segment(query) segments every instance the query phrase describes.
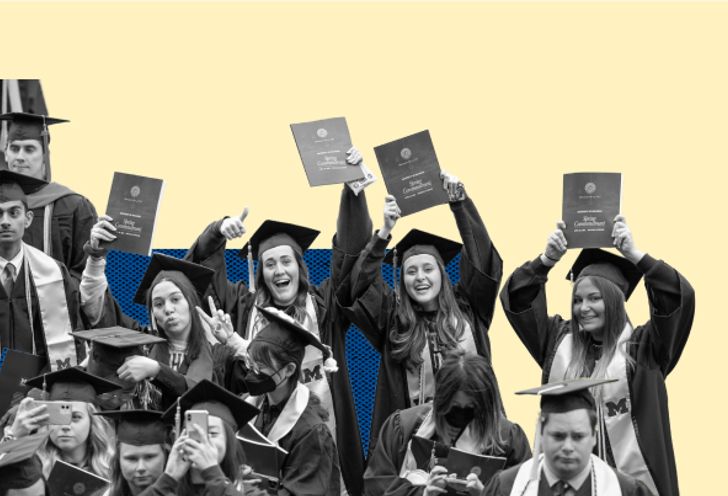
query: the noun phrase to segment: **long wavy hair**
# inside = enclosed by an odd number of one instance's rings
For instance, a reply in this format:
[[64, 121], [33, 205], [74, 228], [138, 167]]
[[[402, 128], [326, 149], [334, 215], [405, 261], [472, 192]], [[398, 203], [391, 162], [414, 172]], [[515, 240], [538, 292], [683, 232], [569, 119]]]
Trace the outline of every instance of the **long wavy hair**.
[[[181, 271], [161, 271], [155, 278], [152, 283], [146, 297], [147, 308], [150, 314], [150, 322], [154, 322], [152, 299], [153, 288], [162, 282], [167, 281], [177, 286], [188, 303], [190, 315], [191, 326], [188, 341], [187, 358], [191, 361], [198, 357], [202, 348], [206, 343], [205, 333], [200, 318], [195, 309], [196, 306], [200, 306], [200, 300], [194, 287], [187, 277]], [[153, 326], [162, 338], [169, 339], [164, 329], [155, 323]]]
[[[224, 432], [226, 437], [226, 453], [219, 465], [222, 471], [231, 482], [235, 486], [239, 485], [242, 479], [242, 466], [245, 460], [241, 444], [238, 442], [232, 427], [223, 421], [222, 423]], [[177, 491], [177, 496], [195, 496], [201, 493], [195, 489], [191, 481], [191, 470], [188, 470], [184, 477], [180, 481]]]
[[436, 429], [440, 438], [442, 433], [446, 432], [447, 424], [445, 418], [451, 407], [454, 396], [461, 390], [474, 402], [475, 415], [470, 425], [474, 436], [478, 439], [481, 452], [493, 455], [501, 455], [505, 453], [506, 441], [502, 435], [505, 418], [503, 406], [496, 377], [487, 359], [478, 355], [466, 354], [459, 349], [445, 360], [435, 376], [435, 391], [433, 407]]
[[[422, 362], [421, 352], [425, 345], [428, 328], [428, 322], [421, 316], [422, 308], [412, 300], [401, 281], [398, 288], [398, 301], [395, 324], [388, 334], [392, 347], [392, 357], [399, 362], [405, 362], [408, 368], [418, 367]], [[456, 300], [454, 291], [445, 269], [442, 259], [437, 255], [433, 255], [440, 271], [442, 282], [440, 291], [437, 297], [438, 303], [434, 324], [445, 353], [458, 348], [458, 343], [469, 324], [466, 317], [460, 308]], [[404, 271], [404, 260], [402, 265]]]
[[[584, 276], [576, 280], [572, 289], [572, 316], [570, 324], [570, 331], [573, 338], [573, 352], [566, 373], [566, 378], [569, 379], [589, 376], [597, 378], [606, 376], [608, 366], [617, 352], [623, 353], [630, 368], [635, 363], [627, 351], [626, 347], [630, 343], [624, 343], [624, 349], [618, 349], [619, 338], [628, 320], [626, 312], [624, 293], [612, 282], [602, 277]], [[590, 332], [580, 331], [578, 317], [574, 311], [574, 303], [577, 289], [582, 282], [589, 280], [600, 292], [604, 305], [604, 324], [601, 343], [597, 343]], [[592, 371], [588, 356], [590, 347], [601, 344], [602, 353]]]
[[[110, 423], [102, 416], [96, 415], [97, 409], [93, 404], [86, 403], [88, 415], [90, 419], [89, 432], [86, 442], [86, 464], [91, 472], [98, 476], [108, 479], [110, 474], [110, 467], [111, 459], [114, 453], [115, 439], [114, 430]], [[49, 435], [39, 449], [38, 453], [43, 465], [43, 475], [47, 479], [57, 459], [62, 459], [61, 450], [53, 444]]]
[[[293, 317], [300, 323], [304, 324], [307, 317], [306, 310], [306, 300], [310, 286], [308, 269], [301, 255], [293, 248], [294, 257], [299, 269], [299, 275], [298, 280], [299, 284], [296, 298], [293, 304]], [[258, 257], [258, 269], [256, 275], [256, 304], [260, 306], [275, 306], [273, 300], [271, 293], [264, 280], [263, 273], [263, 269], [262, 252]]]
[[[121, 472], [120, 459], [120, 444], [118, 440], [117, 441], [113, 456], [111, 460], [109, 493], [106, 496], [132, 496], [132, 493], [128, 483]], [[170, 445], [166, 443], [160, 445], [163, 451], [165, 462], [165, 466], [170, 450]]]

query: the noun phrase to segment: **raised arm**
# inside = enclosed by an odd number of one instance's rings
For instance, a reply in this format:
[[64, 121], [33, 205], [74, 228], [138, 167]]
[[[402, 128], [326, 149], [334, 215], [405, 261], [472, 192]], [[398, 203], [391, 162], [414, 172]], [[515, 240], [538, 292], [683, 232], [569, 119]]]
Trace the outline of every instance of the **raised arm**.
[[501, 293], [501, 302], [508, 320], [522, 342], [539, 365], [543, 366], [548, 350], [565, 322], [558, 316], [548, 317], [545, 287], [549, 271], [566, 253], [566, 241], [563, 231], [565, 225], [559, 221], [556, 230], [549, 235], [544, 252], [533, 260], [524, 264], [515, 270], [506, 282]]
[[450, 206], [456, 221], [463, 245], [460, 264], [460, 280], [455, 290], [465, 297], [474, 311], [487, 327], [491, 323], [502, 275], [502, 260], [494, 246], [487, 230], [471, 198], [467, 197], [462, 183], [454, 176], [443, 173], [443, 186], [447, 191], [450, 198]]
[[[658, 364], [664, 375], [668, 375], [677, 363], [685, 346], [691, 330], [695, 309], [695, 292], [687, 280], [676, 270], [663, 261], [659, 261], [637, 248], [633, 235], [622, 215], [615, 217], [613, 236], [615, 247], [643, 273], [650, 309], [650, 320], [643, 326], [642, 333], [639, 337], [638, 360], [652, 359]], [[643, 355], [649, 352], [650, 358]]]

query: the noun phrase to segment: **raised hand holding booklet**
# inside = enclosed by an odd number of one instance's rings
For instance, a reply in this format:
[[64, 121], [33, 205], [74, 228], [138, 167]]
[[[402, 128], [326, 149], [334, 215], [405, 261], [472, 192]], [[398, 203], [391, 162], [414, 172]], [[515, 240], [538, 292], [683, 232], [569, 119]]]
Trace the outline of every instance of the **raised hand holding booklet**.
[[621, 201], [621, 173], [612, 173], [585, 172], [579, 173], [563, 174], [563, 193], [562, 218], [566, 226], [565, 234], [569, 248], [595, 248], [612, 246], [612, 231], [615, 217], [620, 213]]
[[151, 255], [151, 244], [164, 182], [160, 179], [115, 172], [110, 193], [106, 214], [111, 217], [117, 230], [114, 234], [118, 237], [110, 246], [111, 249], [148, 256]]
[[429, 131], [427, 130], [375, 147], [375, 152], [388, 192], [395, 197], [404, 216], [438, 205], [448, 203], [448, 196], [442, 185], [441, 172]]
[[309, 122], [297, 123], [290, 125], [310, 186], [316, 186], [342, 183], [367, 179], [361, 166], [354, 166], [347, 163], [347, 152], [352, 146], [350, 135], [345, 118], [339, 117]]

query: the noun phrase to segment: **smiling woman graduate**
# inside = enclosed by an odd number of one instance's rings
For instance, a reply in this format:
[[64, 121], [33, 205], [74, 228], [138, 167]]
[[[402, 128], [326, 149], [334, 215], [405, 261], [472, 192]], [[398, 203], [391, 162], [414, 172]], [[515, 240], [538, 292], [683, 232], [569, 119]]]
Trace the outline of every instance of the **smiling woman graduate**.
[[[549, 271], [567, 251], [563, 222], [549, 237], [544, 254], [520, 267], [511, 275], [500, 296], [508, 320], [530, 353], [543, 369], [543, 383], [583, 377], [620, 379], [594, 389], [599, 424], [597, 454], [611, 465], [643, 482], [653, 492], [661, 496], [679, 494], [671, 436], [665, 379], [675, 366], [687, 341], [692, 325], [695, 306], [695, 292], [686, 279], [666, 263], [655, 259], [636, 248], [631, 232], [622, 216], [617, 216], [613, 233], [614, 245], [625, 258], [597, 249], [583, 249], [568, 276], [574, 282], [572, 292], [572, 319], [547, 315], [545, 285]], [[626, 313], [625, 303], [644, 275], [650, 310], [650, 320], [641, 326], [633, 326]]]
[[[371, 234], [371, 223], [363, 192], [356, 195], [345, 186], [342, 193], [332, 253], [331, 276], [315, 287], [310, 281], [303, 254], [317, 236], [318, 231], [288, 223], [269, 220], [263, 223], [242, 250], [243, 257], [248, 256], [249, 273], [252, 277], [252, 258], [258, 259], [258, 269], [255, 278], [255, 292], [241, 281], [234, 283], [228, 282], [225, 261], [226, 241], [242, 236], [245, 232], [243, 224], [247, 211], [241, 216], [226, 218], [213, 223], [201, 234], [188, 253], [187, 258], [216, 270], [213, 282], [213, 294], [222, 312], [229, 314], [228, 332], [221, 340], [240, 350], [242, 341], [250, 341], [268, 322], [258, 311], [256, 305], [275, 306], [291, 315], [330, 348], [340, 367], [339, 373], [329, 376], [323, 373], [324, 362], [321, 351], [309, 345], [300, 372], [302, 382], [317, 394], [329, 415], [329, 426], [334, 434], [346, 490], [352, 495], [361, 495], [363, 456], [346, 360], [346, 333], [350, 323], [337, 307], [334, 291], [342, 282], [340, 274], [348, 272]], [[240, 378], [238, 372], [234, 371], [225, 386], [234, 391]], [[352, 150], [348, 160], [355, 165], [362, 159], [357, 150]]]
[[[418, 230], [412, 230], [385, 257], [385, 249], [391, 238], [390, 233], [399, 217], [399, 209], [393, 196], [388, 196], [385, 203], [383, 228], [376, 233], [362, 252], [350, 276], [350, 285], [342, 284], [336, 295], [345, 313], [362, 331], [381, 356], [374, 410], [372, 416], [369, 452], [375, 448], [380, 428], [387, 417], [395, 411], [431, 401], [434, 396], [434, 377], [446, 355], [456, 349], [486, 357], [490, 362], [490, 346], [487, 334], [491, 322], [502, 271], [502, 261], [472, 200], [466, 196], [462, 185], [457, 178], [443, 173], [443, 186], [450, 196], [450, 204], [464, 245]], [[382, 279], [380, 267], [383, 261], [402, 268], [402, 281], [393, 292]], [[444, 266], [461, 250], [460, 280], [454, 287], [449, 280]]]

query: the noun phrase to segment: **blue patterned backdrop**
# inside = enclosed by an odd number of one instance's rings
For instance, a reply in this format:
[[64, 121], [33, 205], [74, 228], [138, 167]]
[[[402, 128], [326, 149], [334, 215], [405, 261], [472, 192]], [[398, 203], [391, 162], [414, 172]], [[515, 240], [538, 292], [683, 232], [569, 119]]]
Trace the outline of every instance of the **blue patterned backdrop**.
[[[347, 356], [351, 383], [361, 434], [364, 453], [368, 450], [369, 433], [379, 362], [378, 354], [354, 325], [347, 331]], [[111, 290], [126, 314], [145, 324], [149, 323], [145, 306], [133, 303], [133, 297], [149, 262], [149, 257], [113, 251], [108, 255], [107, 276]], [[305, 253], [304, 258], [309, 270], [310, 281], [317, 286], [330, 276], [331, 249], [311, 249]], [[247, 285], [248, 274], [245, 262], [238, 255], [238, 250], [227, 250], [226, 255], [228, 276], [231, 281], [244, 280]], [[455, 284], [459, 277], [459, 254], [446, 268], [451, 281]], [[179, 258], [183, 257], [187, 250], [175, 249], [155, 250], [154, 251]], [[384, 264], [382, 271], [385, 280], [392, 285], [392, 267]], [[3, 349], [1, 364], [5, 354]]]

